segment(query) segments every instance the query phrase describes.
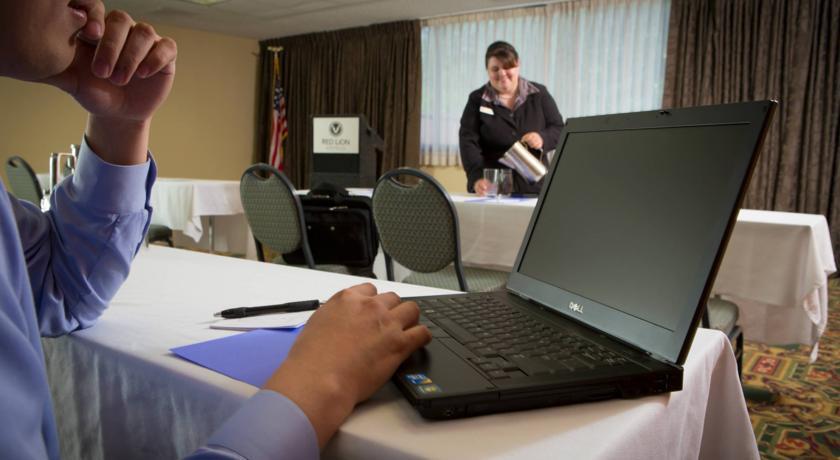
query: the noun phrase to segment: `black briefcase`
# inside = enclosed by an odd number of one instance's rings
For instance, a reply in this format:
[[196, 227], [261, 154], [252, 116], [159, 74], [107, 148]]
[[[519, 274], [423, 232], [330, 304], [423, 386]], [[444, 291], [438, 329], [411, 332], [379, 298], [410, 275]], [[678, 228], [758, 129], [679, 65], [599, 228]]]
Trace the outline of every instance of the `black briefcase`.
[[[372, 268], [378, 249], [378, 238], [372, 214], [370, 197], [351, 195], [343, 188], [330, 184], [320, 184], [301, 198], [309, 243], [315, 264], [336, 264], [348, 266], [354, 274], [372, 275]], [[305, 265], [302, 250], [282, 255], [288, 264]]]

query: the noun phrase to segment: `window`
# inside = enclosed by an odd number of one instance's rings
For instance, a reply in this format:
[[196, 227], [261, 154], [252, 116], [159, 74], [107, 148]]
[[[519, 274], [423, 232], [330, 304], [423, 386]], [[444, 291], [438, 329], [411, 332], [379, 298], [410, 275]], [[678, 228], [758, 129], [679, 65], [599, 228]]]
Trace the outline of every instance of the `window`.
[[425, 20], [421, 34], [422, 57], [421, 164], [433, 166], [460, 165], [458, 138], [460, 118], [470, 92], [487, 82], [484, 66], [484, 54], [488, 45], [497, 40], [509, 41], [520, 54], [521, 77], [546, 85], [564, 118], [655, 109], [661, 107], [670, 0], [577, 0], [543, 6]]

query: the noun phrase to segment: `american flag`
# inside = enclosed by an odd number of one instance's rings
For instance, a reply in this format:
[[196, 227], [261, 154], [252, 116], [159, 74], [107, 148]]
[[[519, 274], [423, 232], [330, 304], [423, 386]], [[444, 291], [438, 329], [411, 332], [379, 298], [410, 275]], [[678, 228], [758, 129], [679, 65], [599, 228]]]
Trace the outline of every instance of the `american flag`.
[[275, 53], [275, 75], [272, 108], [272, 116], [271, 139], [269, 153], [269, 164], [283, 172], [284, 162], [284, 153], [283, 142], [288, 134], [288, 129], [286, 113], [286, 104], [283, 90], [280, 83], [279, 60]]

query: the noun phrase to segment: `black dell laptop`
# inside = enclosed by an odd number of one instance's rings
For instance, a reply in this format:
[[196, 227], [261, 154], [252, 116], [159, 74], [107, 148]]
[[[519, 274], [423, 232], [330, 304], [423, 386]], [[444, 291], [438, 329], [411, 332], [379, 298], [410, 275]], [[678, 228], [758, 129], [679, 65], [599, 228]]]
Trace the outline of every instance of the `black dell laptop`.
[[765, 101], [569, 119], [504, 291], [415, 298], [422, 310], [421, 322], [432, 330], [433, 341], [404, 361], [392, 380], [422, 415], [429, 418], [451, 418], [615, 398], [627, 398], [680, 390], [683, 382], [683, 365], [714, 281], [776, 103]]

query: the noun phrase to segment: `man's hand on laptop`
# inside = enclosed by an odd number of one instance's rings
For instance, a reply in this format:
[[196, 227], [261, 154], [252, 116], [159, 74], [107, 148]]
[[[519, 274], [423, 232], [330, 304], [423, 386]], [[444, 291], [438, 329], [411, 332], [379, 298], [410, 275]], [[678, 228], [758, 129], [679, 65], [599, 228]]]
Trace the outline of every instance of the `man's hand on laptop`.
[[379, 294], [372, 284], [368, 283], [341, 290], [317, 310], [307, 323], [285, 361], [268, 381], [265, 388], [279, 392], [295, 402], [307, 416], [315, 429], [322, 448], [357, 404], [368, 398], [383, 385], [410, 353], [431, 341], [431, 334], [426, 327], [418, 324], [419, 308], [415, 302], [404, 302], [393, 292]]

